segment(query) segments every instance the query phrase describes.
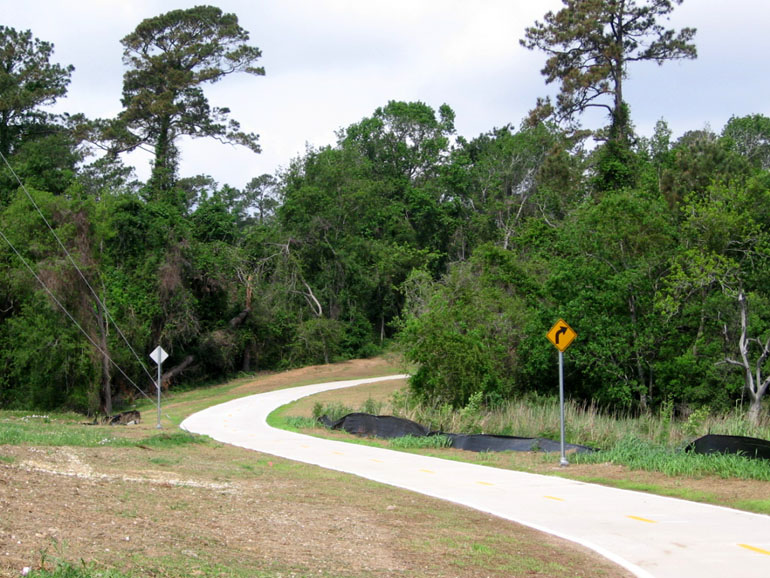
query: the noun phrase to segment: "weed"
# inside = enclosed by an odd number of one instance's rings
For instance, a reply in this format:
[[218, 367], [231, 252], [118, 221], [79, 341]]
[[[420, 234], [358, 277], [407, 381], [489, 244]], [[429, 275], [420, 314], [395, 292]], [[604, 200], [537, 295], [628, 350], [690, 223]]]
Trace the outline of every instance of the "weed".
[[295, 417], [288, 417], [284, 420], [287, 428], [293, 430], [297, 430], [314, 428], [319, 426], [319, 423], [316, 417], [311, 418], [305, 417], [293, 416]]
[[360, 409], [361, 413], [366, 413], [374, 415], [378, 415], [382, 410], [384, 403], [376, 400], [371, 397], [369, 397], [362, 405]]
[[162, 457], [151, 457], [148, 461], [154, 465], [168, 467], [173, 466], [179, 464], [181, 460], [177, 458], [173, 459]]
[[193, 435], [183, 431], [178, 431], [169, 433], [162, 433], [143, 439], [137, 443], [137, 445], [151, 447], [156, 449], [169, 448], [173, 448], [193, 444], [207, 444], [210, 438], [203, 436]]
[[703, 431], [703, 427], [709, 416], [710, 411], [707, 405], [692, 412], [685, 423], [682, 428], [684, 435], [688, 437], [695, 437], [701, 435]]
[[443, 435], [421, 436], [416, 436], [408, 435], [388, 440], [390, 447], [400, 449], [425, 449], [423, 448], [435, 449], [449, 447], [450, 441], [448, 437]]
[[92, 563], [87, 564], [85, 561], [81, 560], [80, 564], [74, 565], [71, 562], [59, 561], [52, 570], [41, 569], [37, 570], [33, 570], [26, 575], [30, 578], [127, 578], [127, 575], [114, 570], [100, 570]]
[[340, 402], [334, 402], [323, 407], [323, 411], [322, 415], [326, 415], [330, 420], [335, 421], [343, 417], [348, 414], [353, 413], [353, 409], [349, 407]]
[[752, 479], [766, 481], [770, 481], [770, 461], [750, 459], [735, 454], [714, 454], [704, 455], [685, 452], [684, 450], [663, 446], [628, 435], [609, 449], [591, 454], [587, 453], [574, 455], [572, 459], [574, 463], [600, 463], [609, 462], [625, 465], [632, 469], [661, 472], [671, 476], [699, 477], [707, 475], [730, 478]]

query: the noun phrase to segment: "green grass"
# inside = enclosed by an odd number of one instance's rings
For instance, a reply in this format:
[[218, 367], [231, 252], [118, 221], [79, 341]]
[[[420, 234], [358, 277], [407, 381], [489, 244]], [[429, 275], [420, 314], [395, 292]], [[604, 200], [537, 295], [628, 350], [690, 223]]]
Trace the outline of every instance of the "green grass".
[[210, 439], [206, 436], [194, 435], [184, 431], [176, 431], [178, 432], [162, 433], [148, 437], [136, 442], [136, 445], [150, 447], [154, 449], [167, 449], [184, 446], [192, 444], [202, 444], [209, 443]]
[[[707, 409], [696, 410], [686, 419], [675, 419], [671, 414], [671, 408], [657, 413], [645, 413], [638, 415], [603, 412], [595, 405], [566, 400], [565, 405], [565, 434], [567, 442], [599, 448], [610, 448], [627, 435], [677, 448], [706, 433], [746, 436], [770, 440], [770, 417], [756, 427], [749, 424], [743, 413], [736, 411], [721, 415], [710, 415]], [[394, 415], [407, 418], [427, 426], [433, 430], [457, 433], [482, 433], [559, 439], [559, 404], [557, 398], [532, 395], [512, 400], [493, 410], [453, 409], [447, 406], [431, 406], [419, 403], [407, 393], [400, 392], [392, 398], [387, 410]]]
[[[664, 473], [669, 476], [696, 478], [712, 476], [728, 479], [741, 479], [770, 481], [770, 461], [751, 459], [736, 455], [724, 454], [705, 455], [686, 452], [682, 449], [687, 441], [708, 432], [770, 439], [770, 428], [765, 424], [753, 428], [740, 414], [714, 416], [705, 411], [694, 412], [687, 420], [675, 420], [669, 415], [644, 414], [636, 417], [628, 415], [605, 415], [594, 406], [569, 402], [565, 406], [566, 437], [568, 442], [603, 448], [593, 453], [574, 454], [569, 461], [577, 464], [610, 463], [626, 466], [631, 469]], [[483, 433], [529, 437], [543, 437], [558, 440], [559, 408], [557, 399], [534, 397], [513, 401], [494, 411], [474, 410], [453, 411], [447, 407], [428, 407], [410, 402], [407, 393], [398, 392], [388, 405], [367, 400], [366, 405], [357, 411], [366, 411], [368, 405], [426, 425], [432, 429], [460, 433]], [[402, 450], [432, 450], [449, 446], [446, 436], [406, 437], [388, 440], [387, 447]], [[272, 413], [268, 421], [271, 425], [296, 431], [307, 428], [318, 428], [317, 422], [311, 418], [288, 417], [294, 404], [290, 404]], [[332, 402], [326, 405], [315, 404], [312, 415], [332, 415], [335, 419], [355, 410], [338, 402]], [[708, 496], [686, 496], [679, 492], [678, 497], [709, 502]], [[354, 442], [383, 444], [382, 439], [375, 442], [360, 438], [350, 438]], [[658, 488], [655, 493], [667, 493]]]
[[767, 515], [770, 515], [770, 500], [742, 500], [734, 502], [734, 507]]
[[602, 463], [608, 462], [624, 465], [632, 469], [660, 472], [672, 477], [681, 476], [693, 478], [707, 476], [770, 481], [770, 462], [759, 459], [750, 459], [734, 454], [696, 454], [676, 448], [668, 447], [627, 435], [608, 449], [593, 453], [575, 454], [570, 460], [577, 464]]
[[85, 447], [111, 446], [118, 447], [140, 446], [156, 449], [167, 449], [190, 444], [210, 443], [206, 436], [195, 436], [182, 431], [160, 433], [135, 441], [114, 435], [120, 426], [109, 426], [87, 425], [83, 416], [67, 413], [53, 413], [43, 416], [30, 415], [22, 412], [0, 411], [0, 445], [70, 446]]
[[409, 435], [388, 440], [388, 447], [395, 449], [433, 449], [449, 447], [450, 441], [448, 437], [443, 435], [423, 436], [416, 436]]
[[97, 569], [94, 565], [82, 563], [78, 566], [67, 562], [61, 562], [52, 570], [48, 570], [42, 569], [38, 570], [34, 570], [27, 574], [28, 578], [127, 578], [130, 576], [114, 570], [107, 569], [103, 570]]
[[85, 417], [74, 414], [61, 413], [40, 416], [1, 411], [0, 416], [0, 445], [16, 445], [77, 446], [94, 447], [102, 445], [125, 445], [126, 441], [112, 436], [112, 432], [105, 426], [84, 425]]

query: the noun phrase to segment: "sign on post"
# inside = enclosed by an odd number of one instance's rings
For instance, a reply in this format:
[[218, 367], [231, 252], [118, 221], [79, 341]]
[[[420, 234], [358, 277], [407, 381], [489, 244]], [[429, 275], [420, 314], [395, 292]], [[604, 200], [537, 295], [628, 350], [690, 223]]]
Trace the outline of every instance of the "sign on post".
[[578, 335], [564, 320], [560, 319], [548, 332], [546, 336], [551, 343], [559, 350], [559, 384], [560, 406], [560, 444], [561, 450], [560, 465], [565, 466], [569, 464], [565, 455], [565, 434], [564, 411], [564, 389], [563, 366], [563, 353], [571, 344]]
[[578, 334], [563, 320], [561, 318], [551, 329], [547, 334], [547, 337], [551, 342], [560, 352], [564, 352], [571, 344]]
[[163, 363], [168, 357], [168, 353], [164, 351], [160, 345], [151, 352], [150, 357], [157, 365], [157, 380], [155, 384], [157, 392], [157, 424], [156, 429], [161, 429], [161, 380], [162, 376], [161, 367]]

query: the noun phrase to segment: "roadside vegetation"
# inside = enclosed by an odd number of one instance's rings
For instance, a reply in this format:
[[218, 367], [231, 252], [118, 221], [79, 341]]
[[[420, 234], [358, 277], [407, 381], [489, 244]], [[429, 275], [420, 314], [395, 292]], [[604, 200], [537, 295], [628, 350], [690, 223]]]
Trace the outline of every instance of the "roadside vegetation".
[[[689, 479], [716, 478], [724, 480], [749, 480], [770, 481], [770, 462], [733, 455], [703, 455], [685, 451], [686, 445], [701, 435], [712, 433], [770, 439], [770, 423], [749, 424], [741, 411], [716, 415], [702, 408], [685, 418], [674, 416], [672, 406], [665, 412], [648, 412], [638, 415], [615, 415], [602, 412], [595, 406], [568, 400], [565, 404], [566, 442], [594, 447], [594, 452], [569, 455], [570, 464], [586, 466], [608, 464], [626, 467], [629, 471], [659, 472], [686, 487]], [[470, 434], [478, 433], [559, 439], [559, 407], [557, 398], [536, 396], [508, 402], [493, 410], [472, 403], [457, 412], [448, 406], [433, 407], [416, 402], [407, 388], [378, 392], [373, 388], [367, 391], [367, 397], [354, 403], [345, 402], [352, 394], [343, 390], [301, 400], [276, 412], [273, 423], [294, 429], [305, 429], [317, 435], [330, 435], [318, 423], [317, 418], [324, 414], [334, 420], [354, 411], [403, 417], [427, 426], [433, 431]], [[419, 450], [443, 447], [440, 436], [399, 440], [362, 440], [352, 435], [334, 434], [361, 443], [372, 443], [395, 449]], [[746, 499], [739, 507], [764, 513], [770, 512], [770, 501]], [[479, 455], [447, 450], [445, 458], [478, 461]], [[589, 476], [594, 481], [628, 488], [630, 476], [608, 480]], [[502, 467], [530, 469], [531, 459], [522, 466], [521, 460], [512, 459], [506, 467], [505, 460], [499, 460]], [[638, 489], [670, 495], [666, 488], [650, 485]], [[685, 491], [678, 493], [681, 497], [713, 502], [713, 498], [706, 499]], [[541, 454], [535, 458], [543, 463], [553, 462], [553, 456]], [[554, 473], [570, 476], [570, 469], [564, 469]]]

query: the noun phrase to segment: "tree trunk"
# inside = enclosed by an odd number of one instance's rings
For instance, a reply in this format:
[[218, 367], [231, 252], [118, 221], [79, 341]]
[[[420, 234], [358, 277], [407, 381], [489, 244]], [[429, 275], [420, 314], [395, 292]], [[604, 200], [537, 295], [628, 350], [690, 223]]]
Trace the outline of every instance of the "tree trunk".
[[168, 384], [171, 379], [183, 371], [193, 363], [195, 358], [191, 355], [189, 355], [179, 364], [172, 368], [168, 371], [162, 374], [161, 379], [162, 389], [165, 383], [165, 389], [168, 389]]
[[[747, 416], [750, 422], [755, 425], [759, 423], [762, 406], [762, 400], [770, 385], [770, 378], [763, 378], [762, 369], [770, 354], [770, 337], [763, 343], [758, 339], [752, 339], [748, 337], [748, 307], [746, 295], [740, 290], [738, 298], [740, 308], [741, 330], [738, 342], [738, 348], [740, 355], [740, 360], [725, 357], [725, 363], [742, 368], [744, 375], [744, 390], [748, 395], [751, 401]], [[754, 342], [760, 346], [761, 352], [752, 369], [749, 346], [750, 342]], [[723, 331], [726, 342], [729, 346], [729, 334], [726, 324]]]
[[110, 415], [113, 409], [112, 405], [111, 384], [111, 372], [110, 361], [108, 351], [108, 326], [106, 316], [101, 306], [97, 304], [96, 309], [96, 317], [99, 347], [101, 351], [99, 352], [101, 369], [100, 400], [101, 412], [105, 415]]
[[[642, 357], [642, 353], [639, 346], [638, 323], [637, 313], [635, 300], [635, 296], [631, 294], [628, 299], [629, 309], [632, 325], [632, 334], [634, 342], [633, 347], [636, 360], [636, 365], [637, 379], [639, 383], [640, 391], [639, 403], [641, 411], [647, 411], [649, 402], [648, 397], [649, 391], [647, 391], [648, 386], [646, 381]], [[650, 382], [649, 387], [652, 387]]]
[[750, 423], [755, 426], [759, 425], [759, 420], [761, 412], [761, 398], [755, 396], [751, 396], [751, 403], [747, 415], [747, 417]]
[[161, 117], [159, 132], [155, 145], [155, 155], [150, 182], [155, 194], [168, 192], [172, 189], [174, 181], [176, 162], [176, 154], [174, 148], [174, 144], [171, 139], [171, 119], [167, 116]]

